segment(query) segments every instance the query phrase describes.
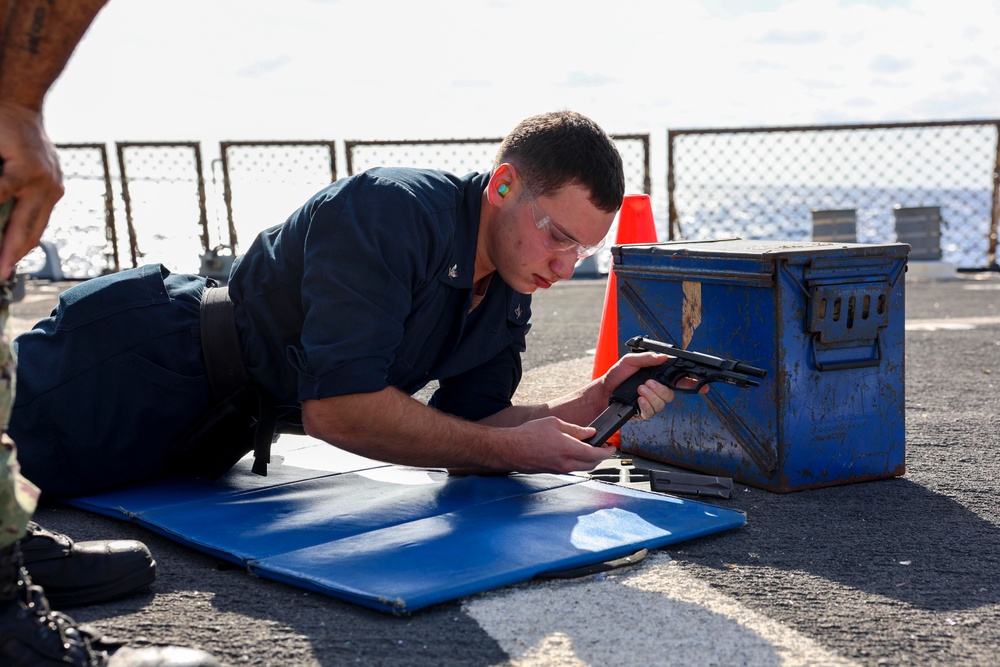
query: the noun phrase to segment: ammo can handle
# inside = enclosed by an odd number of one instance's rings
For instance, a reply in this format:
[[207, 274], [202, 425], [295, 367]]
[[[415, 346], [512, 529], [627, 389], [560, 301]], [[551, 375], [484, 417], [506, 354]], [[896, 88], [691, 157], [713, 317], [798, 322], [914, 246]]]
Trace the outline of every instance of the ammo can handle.
[[876, 334], [875, 341], [876, 356], [863, 359], [851, 360], [828, 363], [824, 363], [819, 360], [816, 349], [816, 344], [819, 334], [815, 334], [811, 339], [812, 356], [815, 367], [821, 372], [843, 370], [880, 366], [882, 359], [880, 336]]

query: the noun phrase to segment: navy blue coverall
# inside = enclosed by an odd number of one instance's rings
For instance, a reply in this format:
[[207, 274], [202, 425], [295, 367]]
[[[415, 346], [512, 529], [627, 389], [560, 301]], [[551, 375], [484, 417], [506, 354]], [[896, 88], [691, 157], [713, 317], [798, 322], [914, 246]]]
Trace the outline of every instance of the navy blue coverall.
[[[495, 274], [483, 301], [470, 312], [481, 199], [490, 174], [470, 174], [461, 178], [438, 171], [384, 168], [341, 180], [318, 192], [281, 225], [265, 230], [235, 263], [229, 284], [245, 365], [256, 387], [276, 406], [282, 422], [301, 423], [301, 403], [306, 400], [377, 391], [392, 386], [412, 394], [432, 380], [441, 381], [429, 404], [442, 411], [475, 421], [508, 407], [521, 377], [520, 357], [529, 327], [530, 296], [515, 292]], [[160, 265], [150, 265], [84, 282], [66, 291], [52, 315], [15, 340], [19, 384], [9, 432], [18, 444], [24, 473], [50, 495], [73, 496], [165, 474], [165, 459], [177, 440], [212, 403], [200, 342], [200, 302], [206, 278], [172, 273]]]

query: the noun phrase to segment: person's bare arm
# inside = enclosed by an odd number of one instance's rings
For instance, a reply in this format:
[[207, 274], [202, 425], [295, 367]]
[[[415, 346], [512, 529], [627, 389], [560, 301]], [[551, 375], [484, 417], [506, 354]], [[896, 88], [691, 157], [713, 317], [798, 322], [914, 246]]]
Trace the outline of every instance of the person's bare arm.
[[[466, 421], [437, 411], [392, 388], [372, 393], [343, 396], [304, 402], [303, 423], [308, 434], [352, 452], [386, 462], [424, 467], [440, 467], [467, 472], [566, 472], [591, 469], [614, 453], [611, 447], [595, 447], [581, 442], [596, 432], [588, 426], [607, 406], [611, 391], [639, 368], [664, 363], [666, 355], [647, 353], [626, 355], [603, 376], [560, 398], [541, 405], [513, 406], [478, 422]], [[651, 380], [639, 390], [642, 416], [647, 419], [663, 409], [673, 397], [673, 390]]]
[[588, 446], [580, 441], [594, 434], [594, 429], [565, 422], [552, 416], [506, 427], [489, 426], [460, 419], [429, 407], [392, 387], [376, 392], [306, 401], [303, 405], [303, 422], [306, 433], [346, 450], [377, 460], [405, 465], [503, 472], [566, 472], [590, 469], [611, 455], [614, 450]]
[[38, 243], [53, 208], [63, 193], [62, 176], [55, 149], [44, 129], [42, 110], [45, 94], [61, 73], [81, 38], [107, 0], [7, 0], [0, 3], [0, 36], [0, 158], [3, 162], [0, 178], [0, 203], [15, 197], [16, 202], [0, 248], [0, 277], [6, 278], [12, 273], [15, 263]]
[[8, 0], [2, 4], [7, 18], [3, 27], [3, 43], [0, 49], [0, 91], [5, 102], [14, 102], [40, 112], [46, 93], [62, 71], [83, 35], [107, 0]]

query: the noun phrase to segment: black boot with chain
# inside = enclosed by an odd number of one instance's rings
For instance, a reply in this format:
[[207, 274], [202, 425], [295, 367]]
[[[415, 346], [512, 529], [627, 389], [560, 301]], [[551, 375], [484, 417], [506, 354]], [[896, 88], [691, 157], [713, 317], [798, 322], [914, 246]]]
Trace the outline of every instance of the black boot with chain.
[[199, 650], [176, 647], [156, 647], [133, 649], [101, 636], [91, 629], [77, 624], [69, 616], [51, 609], [42, 588], [33, 584], [26, 569], [22, 567], [19, 544], [0, 549], [0, 664], [12, 667], [76, 666], [87, 667], [220, 667], [220, 663], [209, 654]]

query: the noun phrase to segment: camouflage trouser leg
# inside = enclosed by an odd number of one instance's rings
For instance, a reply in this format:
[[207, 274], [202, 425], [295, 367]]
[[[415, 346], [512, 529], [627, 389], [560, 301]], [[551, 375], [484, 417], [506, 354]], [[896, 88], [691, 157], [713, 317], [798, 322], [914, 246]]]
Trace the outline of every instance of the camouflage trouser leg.
[[2, 432], [0, 447], [0, 548], [8, 546], [23, 536], [28, 521], [35, 511], [40, 490], [20, 475], [14, 443], [6, 434], [14, 398], [15, 382], [15, 361], [12, 355], [8, 327], [8, 312], [11, 301], [11, 286], [8, 281], [0, 279], [0, 360], [0, 425]]

